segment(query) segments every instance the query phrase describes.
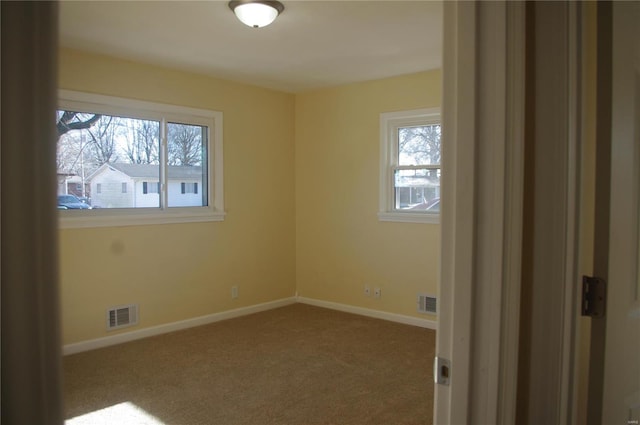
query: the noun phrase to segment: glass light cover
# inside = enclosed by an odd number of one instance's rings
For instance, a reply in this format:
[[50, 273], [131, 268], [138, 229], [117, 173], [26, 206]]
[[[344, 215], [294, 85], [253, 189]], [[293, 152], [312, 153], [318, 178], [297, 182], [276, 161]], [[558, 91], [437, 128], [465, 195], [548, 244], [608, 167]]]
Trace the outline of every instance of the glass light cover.
[[266, 26], [272, 23], [278, 15], [278, 11], [274, 7], [259, 3], [246, 3], [235, 7], [234, 12], [240, 21], [249, 26], [257, 28]]

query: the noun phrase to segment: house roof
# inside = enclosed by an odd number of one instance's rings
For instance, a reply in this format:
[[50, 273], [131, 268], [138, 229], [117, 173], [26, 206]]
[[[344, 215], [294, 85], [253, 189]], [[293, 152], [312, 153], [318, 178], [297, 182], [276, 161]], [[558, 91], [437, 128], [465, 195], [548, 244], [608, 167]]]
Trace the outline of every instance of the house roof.
[[[143, 164], [108, 163], [103, 165], [121, 172], [132, 178], [142, 178], [159, 179], [159, 165]], [[202, 166], [168, 166], [167, 169], [169, 179], [198, 179], [202, 178]]]
[[73, 176], [77, 175], [75, 172], [71, 171], [58, 169], [57, 171], [57, 175], [60, 176]]

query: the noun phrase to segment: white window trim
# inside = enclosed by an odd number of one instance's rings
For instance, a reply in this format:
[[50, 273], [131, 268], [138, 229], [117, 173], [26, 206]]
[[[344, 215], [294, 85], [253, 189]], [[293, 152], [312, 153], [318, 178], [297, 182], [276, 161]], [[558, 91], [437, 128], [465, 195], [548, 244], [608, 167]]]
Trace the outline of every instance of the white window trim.
[[421, 212], [413, 212], [394, 210], [394, 201], [393, 173], [392, 168], [395, 164], [394, 159], [397, 155], [395, 141], [398, 128], [415, 125], [441, 124], [440, 108], [426, 108], [413, 110], [380, 113], [380, 162], [379, 205], [378, 217], [380, 221], [439, 224], [441, 214], [427, 211]]
[[223, 185], [223, 113], [221, 112], [100, 95], [66, 90], [58, 90], [58, 108], [84, 112], [97, 112], [114, 115], [124, 115], [142, 119], [167, 120], [189, 124], [201, 125], [209, 127], [207, 176], [208, 206], [200, 207], [168, 207], [156, 209], [143, 208], [135, 209], [97, 209], [77, 211], [65, 210], [58, 210], [60, 228], [85, 228], [199, 222], [223, 221], [225, 217]]

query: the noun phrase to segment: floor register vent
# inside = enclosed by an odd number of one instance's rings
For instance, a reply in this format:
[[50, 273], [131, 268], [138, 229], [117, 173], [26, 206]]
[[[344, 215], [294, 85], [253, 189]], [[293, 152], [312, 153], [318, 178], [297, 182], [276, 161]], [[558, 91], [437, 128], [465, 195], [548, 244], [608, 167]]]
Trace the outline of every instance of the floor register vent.
[[437, 297], [432, 295], [422, 294], [418, 294], [418, 312], [422, 313], [431, 314], [437, 314]]
[[107, 330], [113, 330], [136, 325], [138, 322], [138, 308], [137, 304], [132, 304], [130, 305], [114, 307], [107, 310]]

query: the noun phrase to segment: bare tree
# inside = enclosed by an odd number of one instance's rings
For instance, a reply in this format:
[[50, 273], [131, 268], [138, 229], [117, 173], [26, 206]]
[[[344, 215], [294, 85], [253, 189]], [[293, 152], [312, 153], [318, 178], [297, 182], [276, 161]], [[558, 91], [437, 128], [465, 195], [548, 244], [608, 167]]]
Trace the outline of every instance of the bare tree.
[[73, 166], [80, 154], [80, 151], [74, 138], [70, 137], [65, 137], [65, 135], [61, 135], [58, 140], [58, 146], [56, 156], [57, 169], [63, 171], [73, 171]]
[[200, 165], [202, 160], [202, 127], [191, 125], [170, 123], [168, 126], [168, 165], [189, 166]]
[[428, 126], [405, 127], [400, 129], [399, 140], [399, 152], [409, 161], [413, 163], [412, 165], [433, 164], [440, 164], [441, 158], [441, 125], [426, 125]]
[[125, 148], [126, 155], [130, 163], [135, 164], [156, 164], [159, 160], [159, 145], [158, 141], [159, 131], [159, 122], [153, 121], [132, 119], [127, 121], [128, 133], [127, 144]]
[[98, 166], [108, 162], [115, 162], [118, 160], [116, 138], [119, 128], [119, 118], [111, 116], [103, 116], [93, 127], [87, 130], [92, 142], [91, 146], [91, 150], [93, 154], [93, 159]]
[[78, 173], [78, 166], [93, 168], [91, 158], [87, 158], [88, 148], [90, 144], [86, 139], [86, 134], [82, 132], [63, 134], [58, 140], [57, 159], [57, 169], [69, 172], [74, 172]]
[[93, 142], [87, 138], [87, 131], [95, 126], [104, 116], [100, 114], [84, 113], [72, 111], [58, 111], [56, 125], [58, 133], [57, 152], [57, 169], [67, 173], [75, 173], [76, 175], [83, 176], [91, 172], [97, 167], [90, 151], [89, 147]]
[[61, 136], [72, 130], [89, 129], [102, 118], [102, 114], [92, 114], [80, 113], [72, 111], [62, 111], [58, 113], [57, 128], [58, 136]]

